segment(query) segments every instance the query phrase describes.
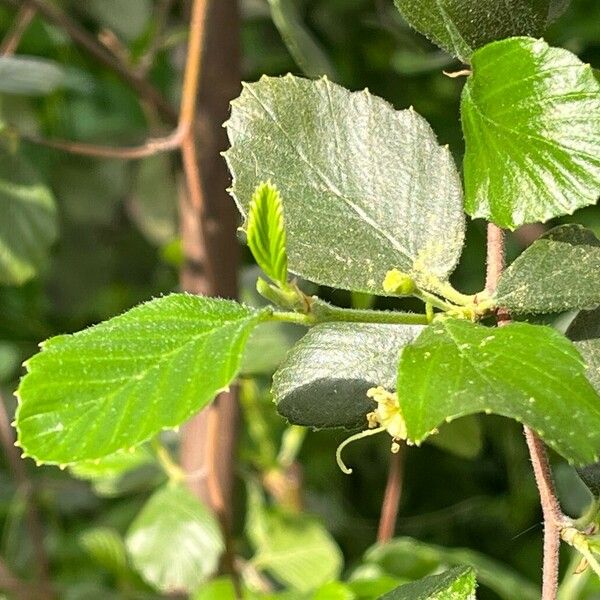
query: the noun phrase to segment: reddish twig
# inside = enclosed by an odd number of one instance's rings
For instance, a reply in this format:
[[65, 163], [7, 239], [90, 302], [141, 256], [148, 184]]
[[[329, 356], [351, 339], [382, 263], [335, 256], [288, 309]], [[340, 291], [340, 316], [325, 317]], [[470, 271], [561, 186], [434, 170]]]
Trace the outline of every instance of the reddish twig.
[[[550, 464], [544, 444], [530, 428], [524, 426], [524, 432], [530, 455], [535, 478], [539, 493], [544, 520], [543, 580], [542, 589], [542, 600], [556, 600], [558, 591], [560, 534], [562, 525], [565, 519], [558, 501], [552, 476]], [[486, 289], [491, 295], [495, 290], [505, 265], [505, 252], [504, 233], [499, 227], [490, 223], [488, 228]], [[510, 321], [510, 315], [505, 312], [498, 314], [498, 326], [507, 325]]]
[[116, 147], [82, 143], [59, 139], [49, 139], [27, 134], [19, 134], [18, 136], [26, 141], [73, 154], [101, 158], [113, 158], [127, 160], [133, 160], [151, 156], [160, 153], [180, 148], [187, 131], [187, 126], [180, 125], [169, 135], [159, 138], [152, 138], [140, 145], [128, 147]]
[[[33, 8], [48, 22], [64, 30], [72, 39], [78, 45], [86, 51], [93, 57], [116, 73], [122, 80], [133, 88], [139, 95], [143, 99], [155, 107], [168, 122], [177, 123], [177, 112], [170, 103], [147, 79], [134, 71], [117, 57], [107, 48], [99, 42], [87, 31], [68, 15], [56, 6], [48, 3], [43, 0], [26, 0], [27, 4]], [[22, 8], [23, 0], [0, 0], [1, 3], [18, 8]]]
[[23, 5], [20, 9], [11, 28], [0, 45], [0, 56], [10, 56], [15, 52], [19, 44], [24, 33], [33, 19], [36, 13], [36, 9], [29, 5]]
[[401, 497], [402, 493], [403, 483], [404, 465], [406, 450], [406, 445], [401, 443], [399, 451], [391, 456], [386, 487], [383, 500], [377, 538], [378, 543], [384, 543], [390, 541], [394, 536]]
[[[203, 2], [194, 7], [190, 29], [189, 45], [183, 83], [178, 125], [176, 129], [166, 137], [150, 139], [141, 145], [129, 147], [116, 147], [82, 143], [55, 139], [46, 139], [35, 136], [26, 135], [22, 137], [28, 141], [56, 149], [80, 155], [104, 158], [135, 159], [151, 156], [158, 153], [176, 149], [181, 147], [184, 155], [184, 165], [189, 163], [195, 156], [195, 150], [190, 147], [194, 142], [193, 127], [195, 116], [196, 100], [201, 64], [201, 50], [203, 30], [204, 12], [205, 8]], [[197, 197], [199, 194], [197, 190], [198, 185], [191, 172], [186, 179], [192, 183], [190, 193]]]

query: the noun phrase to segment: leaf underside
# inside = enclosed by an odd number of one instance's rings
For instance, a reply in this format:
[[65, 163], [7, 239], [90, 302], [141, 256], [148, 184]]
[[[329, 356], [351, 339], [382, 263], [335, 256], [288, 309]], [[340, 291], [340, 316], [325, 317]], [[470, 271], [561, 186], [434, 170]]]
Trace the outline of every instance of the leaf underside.
[[461, 109], [466, 148], [464, 167], [466, 212], [475, 218], [484, 218], [502, 227], [513, 229], [523, 224], [547, 220], [595, 203], [600, 195], [600, 86], [590, 67], [566, 50], [550, 47], [542, 40], [527, 38], [513, 38], [491, 44], [477, 51], [472, 57], [473, 73], [464, 88]]
[[544, 234], [520, 255], [501, 276], [496, 293], [496, 300], [499, 305], [508, 308], [513, 314], [538, 314], [560, 312], [575, 309], [591, 309], [600, 305], [600, 241], [593, 232], [579, 225], [569, 224], [557, 227]]
[[[572, 341], [581, 354], [586, 364], [587, 377], [598, 393], [600, 393], [600, 309], [580, 312], [571, 323], [566, 334]], [[577, 469], [579, 476], [594, 495], [600, 498], [600, 461]]]
[[584, 362], [574, 346], [564, 336], [549, 328], [516, 322], [503, 328], [490, 328], [454, 319], [446, 319], [427, 328], [414, 343], [404, 348], [400, 360], [397, 386], [400, 405], [410, 440], [419, 443], [433, 430], [446, 420], [478, 412], [495, 413], [522, 422], [534, 430], [555, 450], [572, 463], [583, 464], [597, 461], [600, 448], [600, 398], [586, 378]]
[[263, 77], [258, 82], [244, 86], [243, 94], [232, 103], [231, 119], [226, 123], [231, 145], [225, 156], [233, 176], [232, 194], [244, 217], [254, 190], [261, 181], [271, 180], [281, 192], [285, 216], [290, 270], [303, 278], [322, 284], [353, 291], [383, 294], [382, 283], [386, 273], [394, 267], [409, 272], [427, 288], [427, 272], [444, 280], [454, 270], [462, 249], [464, 229], [461, 184], [449, 149], [439, 146], [429, 124], [412, 110], [395, 111], [388, 103], [365, 92], [352, 93], [326, 79], [311, 81], [289, 75], [282, 78]]
[[381, 385], [388, 389], [395, 389], [396, 366], [401, 349], [416, 338], [422, 330], [423, 326], [341, 323], [332, 323], [315, 326], [294, 346], [274, 376], [272, 392], [279, 413], [293, 423], [317, 428], [338, 427], [353, 427], [366, 424], [366, 415], [375, 405], [366, 395], [367, 389]]
[[17, 393], [20, 400], [16, 417], [18, 440], [25, 454], [45, 463], [67, 464], [87, 459], [99, 458], [136, 445], [148, 439], [163, 429], [176, 427], [212, 400], [216, 393], [229, 385], [238, 370], [247, 338], [262, 316], [262, 312], [248, 308], [231, 301], [180, 294], [174, 294], [141, 305], [120, 316], [75, 334], [56, 337], [44, 342], [41, 352], [26, 362], [28, 373], [22, 380]]

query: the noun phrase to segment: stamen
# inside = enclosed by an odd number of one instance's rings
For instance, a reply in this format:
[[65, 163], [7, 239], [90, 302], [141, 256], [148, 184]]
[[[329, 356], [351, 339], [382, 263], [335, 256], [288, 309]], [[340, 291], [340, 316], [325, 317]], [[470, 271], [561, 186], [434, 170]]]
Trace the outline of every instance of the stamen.
[[348, 445], [354, 441], [386, 431], [386, 427], [382, 426], [375, 429], [368, 429], [355, 434], [349, 437], [342, 442], [338, 447], [336, 451], [336, 460], [339, 467], [344, 474], [350, 474], [354, 471], [352, 469], [347, 467], [343, 461], [341, 457], [341, 453], [344, 448]]

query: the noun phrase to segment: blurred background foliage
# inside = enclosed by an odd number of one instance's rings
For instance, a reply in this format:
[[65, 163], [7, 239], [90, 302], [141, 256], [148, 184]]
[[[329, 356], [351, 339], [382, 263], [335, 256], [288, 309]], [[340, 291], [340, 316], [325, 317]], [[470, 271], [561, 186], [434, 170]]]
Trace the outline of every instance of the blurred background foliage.
[[[389, 459], [389, 442], [380, 438], [351, 446], [346, 457], [355, 475], [344, 477], [334, 462], [335, 447], [347, 434], [341, 431], [305, 432], [287, 428], [274, 411], [268, 395], [270, 375], [300, 331], [290, 326], [269, 328], [251, 343], [240, 388], [244, 422], [240, 435], [235, 535], [249, 589], [288, 589], [287, 597], [373, 598], [398, 584], [466, 560], [478, 566], [481, 598], [534, 599], [541, 566], [541, 516], [526, 449], [518, 425], [501, 418], [485, 417], [467, 439], [459, 423], [448, 426], [449, 450], [431, 445], [408, 449], [396, 543], [386, 549], [373, 549]], [[0, 284], [0, 384], [9, 415], [15, 408], [12, 396], [23, 362], [45, 337], [79, 329], [124, 311], [140, 301], [177, 289], [181, 250], [177, 230], [177, 196], [182, 187], [181, 167], [175, 155], [163, 154], [132, 162], [75, 156], [21, 140], [19, 134], [123, 145], [166, 131], [157, 114], [110, 71], [79, 50], [65, 33], [36, 16], [22, 37], [17, 56], [40, 59], [32, 70], [6, 63], [0, 73], [1, 164], [0, 195], [15, 193], [14, 185], [48, 199], [46, 210], [35, 215], [37, 226], [31, 241], [12, 229], [15, 250]], [[444, 76], [461, 65], [407, 27], [390, 0], [241, 0], [244, 80], [254, 80], [263, 74], [323, 74], [352, 89], [368, 88], [400, 109], [411, 105], [431, 123], [441, 142], [450, 144], [459, 163], [463, 147], [459, 117], [459, 98], [464, 80]], [[41, 519], [52, 581], [64, 600], [161, 597], [132, 570], [122, 539], [149, 494], [164, 477], [151, 455], [126, 473], [65, 472], [24, 463]], [[165, 3], [158, 0], [62, 0], [58, 4], [140, 73], [144, 73], [176, 106], [186, 42], [185, 2]], [[26, 581], [35, 578], [35, 549], [27, 532], [27, 491], [3, 459], [0, 471], [0, 556], [12, 573]], [[596, 0], [576, 0], [547, 34], [550, 43], [568, 48], [596, 67], [600, 66], [600, 3]], [[484, 287], [484, 231], [482, 223], [471, 223], [464, 256], [454, 277], [456, 286], [470, 293]], [[556, 459], [555, 472], [563, 505], [573, 516], [581, 513], [590, 499], [571, 467]], [[562, 600], [600, 598], [600, 586], [585, 574], [574, 576], [567, 549], [562, 564], [568, 579]], [[247, 255], [240, 276], [244, 301], [258, 302], [252, 287], [256, 273]], [[196, 598], [229, 598], [230, 582], [221, 579], [199, 591]], [[313, 574], [319, 580], [342, 578], [349, 584], [334, 584], [303, 597], [303, 587]], [[571, 217], [600, 233], [600, 212], [595, 206]], [[5, 36], [15, 19], [15, 9], [0, 4], [0, 37]], [[510, 252], [514, 257], [531, 239], [527, 229], [511, 237]], [[344, 306], [353, 302], [346, 294], [323, 289], [321, 294]], [[19, 211], [17, 202], [0, 216], [0, 228], [13, 228], [10, 211]], [[286, 560], [290, 546], [311, 548], [309, 555]]]

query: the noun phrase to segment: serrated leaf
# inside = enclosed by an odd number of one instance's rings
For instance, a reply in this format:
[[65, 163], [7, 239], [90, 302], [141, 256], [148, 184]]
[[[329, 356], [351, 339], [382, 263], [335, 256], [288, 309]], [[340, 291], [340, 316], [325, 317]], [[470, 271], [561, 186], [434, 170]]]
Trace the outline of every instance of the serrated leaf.
[[0, 222], [0, 284], [19, 285], [32, 278], [46, 258], [49, 248], [57, 237], [57, 219], [54, 199], [50, 190], [41, 181], [29, 164], [19, 156], [0, 150], [0, 211], [2, 215]]
[[471, 567], [461, 566], [452, 569], [438, 575], [434, 575], [403, 585], [380, 597], [380, 600], [475, 600], [476, 581], [475, 573]]
[[300, 15], [296, 0], [268, 0], [272, 19], [291, 55], [304, 74], [311, 78], [326, 75], [335, 80], [336, 72], [325, 52], [303, 21]]
[[192, 593], [217, 570], [219, 559], [224, 549], [220, 528], [215, 518], [184, 485], [168, 485], [155, 493], [148, 501], [131, 526], [126, 538], [126, 546], [134, 566], [146, 581], [162, 592], [168, 593], [183, 592]]
[[443, 421], [474, 413], [488, 412], [518, 420], [536, 431], [552, 448], [572, 462], [584, 464], [596, 461], [600, 450], [600, 398], [586, 378], [584, 362], [576, 349], [563, 335], [549, 328], [522, 323], [514, 323], [502, 328], [490, 328], [457, 319], [445, 319], [425, 329], [416, 341], [404, 349], [400, 358], [397, 387], [399, 400], [409, 439], [419, 443]]
[[286, 514], [276, 508], [264, 512], [266, 534], [259, 545], [255, 547], [256, 553], [252, 560], [253, 567], [266, 571], [278, 581], [288, 587], [300, 592], [308, 592], [339, 576], [342, 566], [342, 555], [340, 549], [325, 528], [317, 521], [305, 515]]
[[245, 343], [251, 331], [266, 313], [249, 308], [232, 301], [181, 294], [174, 294], [141, 305], [117, 317], [72, 335], [59, 336], [45, 342], [41, 352], [27, 361], [28, 374], [23, 378], [17, 392], [20, 400], [16, 418], [19, 443], [27, 455], [49, 464], [65, 464], [102, 457], [141, 443], [165, 428], [175, 428], [211, 401], [217, 392], [228, 386], [239, 369]]
[[387, 272], [395, 267], [409, 273], [425, 288], [431, 285], [430, 273], [443, 280], [453, 271], [461, 252], [464, 236], [461, 185], [449, 149], [439, 146], [431, 129], [424, 119], [411, 110], [395, 111], [389, 104], [367, 92], [352, 93], [326, 79], [310, 81], [289, 75], [282, 78], [263, 77], [256, 83], [245, 85], [242, 95], [232, 103], [232, 114], [227, 126], [231, 147], [225, 155], [233, 177], [232, 193], [242, 214], [246, 215], [251, 196], [258, 183], [270, 179], [281, 190], [286, 225], [290, 271], [314, 282], [348, 290], [382, 294], [382, 282]]
[[591, 309], [600, 305], [600, 280], [597, 275], [600, 270], [600, 241], [591, 230], [574, 223], [557, 227], [544, 234], [520, 255], [501, 276], [495, 296], [498, 304], [517, 314], [539, 314], [565, 311], [575, 309]]
[[396, 6], [409, 24], [441, 47], [467, 63], [474, 50], [493, 41], [515, 36], [540, 36], [544, 30], [549, 13], [549, 0], [505, 0], [500, 3], [496, 0], [395, 0]]
[[466, 210], [473, 217], [487, 219], [500, 226], [513, 229], [522, 224], [548, 220], [596, 202], [600, 193], [600, 86], [590, 67], [566, 50], [551, 47], [542, 40], [527, 38], [513, 38], [485, 46], [472, 56], [473, 72], [464, 88], [461, 108], [466, 147], [464, 167]]
[[286, 246], [286, 234], [281, 197], [277, 187], [269, 182], [258, 185], [254, 193], [249, 206], [246, 228], [247, 243], [257, 263], [265, 273], [275, 282], [283, 284], [287, 283], [287, 270], [288, 260]]
[[351, 427], [366, 423], [366, 414], [373, 409], [374, 404], [365, 394], [370, 387], [383, 386], [389, 389], [395, 388], [396, 366], [401, 349], [416, 338], [422, 330], [423, 326], [343, 323], [329, 323], [315, 326], [294, 346], [274, 376], [272, 392], [279, 413], [292, 423], [320, 428], [329, 427]]
[[406, 537], [397, 538], [386, 544], [375, 546], [368, 550], [365, 556], [366, 563], [379, 565], [388, 573], [397, 577], [403, 577], [416, 567], [420, 570], [425, 567], [428, 572], [442, 568], [464, 565], [469, 565], [475, 570], [478, 581], [495, 592], [503, 600], [539, 600], [540, 594], [536, 586], [516, 572], [495, 560], [479, 553], [468, 549], [443, 547], [425, 543], [418, 540]]
[[120, 578], [129, 576], [129, 570], [125, 546], [123, 539], [116, 530], [106, 527], [97, 527], [86, 531], [80, 536], [79, 540], [81, 545], [88, 554], [100, 565], [114, 575]]
[[[582, 311], [575, 318], [567, 330], [566, 334], [573, 342], [581, 354], [586, 364], [588, 379], [600, 394], [600, 308], [589, 311]], [[600, 461], [577, 469], [579, 476], [594, 495], [600, 498]]]

